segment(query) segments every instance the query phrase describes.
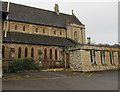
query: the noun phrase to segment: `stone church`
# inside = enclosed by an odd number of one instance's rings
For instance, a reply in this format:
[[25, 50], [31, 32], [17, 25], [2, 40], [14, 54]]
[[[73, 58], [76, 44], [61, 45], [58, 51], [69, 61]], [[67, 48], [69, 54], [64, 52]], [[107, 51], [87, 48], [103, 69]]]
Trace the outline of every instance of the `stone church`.
[[109, 70], [118, 69], [118, 67], [120, 63], [119, 59], [120, 57], [120, 49], [118, 45], [114, 46], [106, 45], [99, 45], [91, 44], [90, 39], [89, 37], [87, 43], [86, 41], [85, 26], [76, 16], [72, 11], [71, 15], [59, 12], [59, 7], [56, 3], [53, 10], [55, 11], [51, 11], [37, 8], [18, 4], [12, 3], [8, 4], [7, 2], [2, 2], [3, 27], [3, 34], [2, 55], [3, 67], [8, 67], [12, 59], [16, 59], [21, 58], [19, 59], [28, 58], [33, 58], [35, 62], [35, 63], [39, 63], [41, 66], [49, 68], [61, 67], [64, 68], [69, 68], [74, 71], [94, 71]]

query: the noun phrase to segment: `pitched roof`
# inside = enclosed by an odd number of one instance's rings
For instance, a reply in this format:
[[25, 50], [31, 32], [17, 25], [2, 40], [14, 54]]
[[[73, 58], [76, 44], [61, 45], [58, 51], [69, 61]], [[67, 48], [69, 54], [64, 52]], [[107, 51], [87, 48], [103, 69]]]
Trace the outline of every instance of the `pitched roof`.
[[[79, 25], [83, 25], [78, 19], [77, 17], [73, 15], [67, 15], [69, 14], [60, 13], [58, 16], [55, 12], [47, 10], [36, 8], [28, 6], [18, 4], [10, 3], [10, 6], [9, 19], [10, 20], [16, 21], [29, 23], [38, 24], [44, 25], [57, 27], [66, 28], [66, 22], [67, 20], [71, 22], [72, 23], [78, 24]], [[4, 1], [2, 7], [3, 7], [3, 11], [6, 11], [7, 5], [6, 1], [5, 3]]]
[[74, 45], [79, 44], [69, 39], [60, 37], [50, 36], [40, 35], [34, 34], [30, 34], [15, 32], [9, 32], [8, 31], [7, 36], [6, 38], [3, 38], [3, 42], [5, 43], [9, 42], [7, 43], [15, 43], [30, 44], [39, 45], [54, 46], [60, 46], [64, 47], [71, 46], [76, 46]]

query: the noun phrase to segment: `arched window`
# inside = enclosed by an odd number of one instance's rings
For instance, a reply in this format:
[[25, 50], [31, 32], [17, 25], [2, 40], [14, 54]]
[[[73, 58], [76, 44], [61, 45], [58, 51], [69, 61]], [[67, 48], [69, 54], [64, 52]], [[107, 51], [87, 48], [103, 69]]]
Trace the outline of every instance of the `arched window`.
[[77, 41], [77, 32], [75, 30], [74, 35], [74, 40]]
[[34, 58], [34, 48], [31, 48], [31, 58]]
[[5, 46], [2, 46], [2, 57], [4, 60], [5, 54]]
[[46, 61], [47, 57], [47, 49], [45, 47], [44, 52], [44, 58]]
[[23, 31], [25, 31], [25, 26], [23, 26]]
[[28, 55], [28, 48], [26, 46], [25, 51], [25, 57], [29, 56]]
[[15, 30], [17, 30], [17, 25], [15, 25]]
[[55, 59], [56, 61], [58, 57], [57, 54], [57, 50], [55, 50]]
[[52, 61], [52, 49], [50, 49], [50, 58]]
[[19, 47], [18, 50], [18, 58], [21, 58], [21, 47]]

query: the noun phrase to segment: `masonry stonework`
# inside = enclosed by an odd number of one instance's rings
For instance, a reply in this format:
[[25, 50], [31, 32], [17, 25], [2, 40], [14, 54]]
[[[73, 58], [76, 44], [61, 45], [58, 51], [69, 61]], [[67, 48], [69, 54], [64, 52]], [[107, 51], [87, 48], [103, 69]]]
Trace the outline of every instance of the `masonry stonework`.
[[[34, 45], [22, 44], [8, 43], [3, 43], [4, 48], [5, 46], [5, 51], [4, 56], [5, 56], [3, 60], [5, 62], [10, 61], [10, 48], [14, 48], [15, 52], [14, 51], [15, 55], [14, 53], [14, 59], [17, 59], [18, 57], [18, 48], [21, 47], [21, 59], [28, 58], [32, 58], [31, 55], [31, 48], [35, 49], [34, 50], [34, 56], [33, 58], [37, 64], [38, 60], [38, 50], [41, 50], [42, 54], [41, 57], [42, 55], [42, 60], [40, 61], [47, 61], [47, 62], [51, 61], [49, 62], [54, 61], [55, 62], [59, 61], [58, 64], [61, 60], [62, 63], [63, 58], [61, 54], [62, 48], [63, 47], [49, 46]], [[48, 50], [47, 51], [47, 57], [48, 58], [44, 59], [44, 49]], [[25, 50], [26, 46], [28, 49], [28, 55], [29, 56], [25, 57]], [[50, 49], [52, 49], [52, 60], [50, 58]], [[57, 50], [57, 61], [55, 58], [55, 50]], [[2, 65], [4, 66], [7, 64], [5, 63]]]
[[[67, 37], [81, 44], [86, 44], [86, 34], [85, 34], [85, 27], [80, 25], [72, 24], [72, 23], [69, 23], [67, 24]], [[76, 32], [76, 35], [75, 35], [75, 32]], [[75, 37], [76, 36], [76, 37]]]
[[[53, 27], [47, 26], [38, 25], [25, 23], [19, 22], [9, 21], [10, 29], [8, 29], [12, 32], [18, 32], [32, 34], [44, 35], [51, 36], [63, 37], [66, 38], [66, 29], [62, 28]], [[4, 25], [7, 25], [6, 24], [7, 22], [5, 20]], [[23, 31], [23, 27], [25, 26], [25, 31]], [[17, 26], [17, 30], [15, 30], [15, 26]], [[5, 30], [5, 28], [6, 26], [4, 26], [3, 30]], [[36, 27], [38, 30], [38, 32], [36, 32]], [[43, 30], [45, 30], [44, 34], [43, 31]]]
[[[85, 72], [92, 71], [98, 71], [109, 70], [113, 70], [118, 69], [119, 64], [118, 61], [118, 53], [120, 50], [119, 48], [112, 47], [106, 46], [99, 46], [95, 45], [97, 46], [91, 45], [82, 45], [84, 46], [69, 47], [66, 51], [68, 52], [69, 50], [70, 58], [70, 66], [73, 71], [81, 71]], [[96, 64], [92, 64], [91, 59], [90, 52], [91, 50], [95, 50], [96, 55], [95, 56], [96, 60]], [[105, 60], [106, 64], [104, 66], [101, 62], [101, 56], [100, 52], [102, 51], [105, 51]], [[110, 52], [113, 51], [114, 53], [114, 64], [111, 64], [110, 57]]]
[[[13, 50], [14, 54], [14, 59], [18, 59], [19, 52], [18, 49], [20, 46], [21, 50], [21, 59], [27, 58], [31, 58], [32, 57], [35, 61], [35, 63], [39, 61], [39, 59], [41, 59], [43, 66], [55, 67], [56, 66], [61, 66], [64, 68], [71, 68], [71, 70], [76, 71], [85, 71], [83, 72], [92, 71], [96, 71], [111, 70], [118, 69], [120, 63], [119, 62], [118, 58], [120, 58], [120, 48], [119, 46], [97, 45], [87, 44], [86, 41], [85, 25], [81, 23], [77, 17], [72, 12], [72, 15], [61, 13], [59, 13], [59, 9], [58, 5], [55, 5], [55, 12], [51, 11], [35, 8], [17, 4], [11, 3], [10, 4], [10, 9], [8, 19], [9, 21], [5, 20], [3, 24], [4, 24], [3, 28], [3, 32], [8, 34], [5, 37], [3, 33], [3, 37], [3, 45], [4, 49], [2, 53], [4, 57], [3, 60], [3, 65], [8, 66], [10, 63], [12, 61], [10, 55], [11, 57], [11, 50]], [[6, 12], [7, 7], [7, 3], [3, 1], [3, 11], [1, 12]], [[31, 54], [32, 52], [32, 47], [34, 50], [34, 56], [33, 58]], [[25, 51], [26, 47], [27, 48], [27, 52], [28, 54], [26, 58]], [[56, 49], [57, 51], [57, 59], [55, 58], [56, 56]], [[38, 53], [39, 52], [40, 51], [41, 58]], [[46, 56], [45, 54], [45, 50], [47, 51]], [[52, 54], [52, 59], [50, 59], [50, 58]]]

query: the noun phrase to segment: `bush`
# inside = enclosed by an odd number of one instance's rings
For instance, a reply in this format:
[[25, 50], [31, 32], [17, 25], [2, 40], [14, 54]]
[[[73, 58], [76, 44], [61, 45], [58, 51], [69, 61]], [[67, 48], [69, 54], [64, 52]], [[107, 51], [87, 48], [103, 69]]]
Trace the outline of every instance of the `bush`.
[[3, 68], [3, 73], [9, 73], [9, 68]]
[[24, 69], [25, 70], [29, 70], [34, 68], [34, 61], [31, 57], [31, 59], [25, 58], [24, 60], [23, 58], [23, 62], [22, 65]]
[[12, 72], [16, 72], [24, 70], [30, 70], [35, 69], [39, 69], [39, 66], [35, 64], [34, 65], [34, 60], [32, 59], [24, 58], [26, 59], [21, 60], [23, 59], [17, 59], [13, 60], [13, 61], [9, 67], [9, 70]]
[[33, 67], [34, 71], [35, 70], [41, 69], [40, 68], [38, 64], [34, 64]]
[[10, 71], [13, 72], [17, 72], [23, 70], [22, 61], [21, 59], [17, 59], [13, 60], [13, 61], [9, 67]]

